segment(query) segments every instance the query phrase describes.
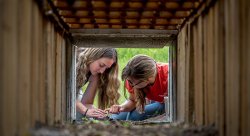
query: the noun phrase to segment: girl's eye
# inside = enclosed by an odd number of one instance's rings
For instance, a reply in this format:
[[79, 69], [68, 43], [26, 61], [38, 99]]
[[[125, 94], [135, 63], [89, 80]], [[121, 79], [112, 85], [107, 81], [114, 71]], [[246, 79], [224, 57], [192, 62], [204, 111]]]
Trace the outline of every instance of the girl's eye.
[[106, 66], [103, 64], [98, 65], [101, 67], [102, 67]]

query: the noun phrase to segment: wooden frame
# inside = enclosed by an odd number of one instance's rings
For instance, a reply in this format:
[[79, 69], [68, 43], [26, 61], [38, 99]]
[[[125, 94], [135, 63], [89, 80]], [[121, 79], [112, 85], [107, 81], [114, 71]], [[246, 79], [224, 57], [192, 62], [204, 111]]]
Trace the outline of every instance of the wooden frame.
[[[75, 84], [76, 77], [76, 73], [75, 69], [76, 65], [76, 46], [81, 47], [107, 47], [138, 48], [161, 48], [165, 46], [163, 45], [171, 44], [169, 48], [169, 65], [170, 63], [169, 72], [169, 86], [170, 94], [168, 106], [169, 108], [169, 117], [162, 121], [172, 122], [176, 120], [176, 80], [176, 71], [177, 73], [176, 66], [177, 62], [176, 57], [176, 38], [175, 36], [177, 31], [161, 30], [141, 30], [137, 29], [131, 30], [120, 30], [122, 29], [114, 30], [110, 29], [110, 30], [106, 29], [102, 30], [95, 29], [93, 30], [71, 30], [73, 37], [73, 45], [70, 54], [72, 58], [69, 58], [71, 66], [70, 69], [70, 78], [68, 83], [70, 86], [67, 91], [69, 94], [67, 101], [68, 105], [68, 110], [67, 114], [68, 120], [72, 122], [76, 119], [76, 109], [75, 105], [76, 93], [76, 82]], [[124, 44], [121, 42], [116, 42], [122, 39], [129, 43]], [[153, 38], [155, 42], [154, 43], [150, 42], [149, 38]], [[89, 35], [94, 38], [91, 40], [89, 39]], [[140, 44], [142, 43], [151, 43], [149, 44]], [[112, 40], [107, 40], [108, 37]], [[139, 41], [138, 38], [142, 38]], [[111, 39], [116, 39], [116, 41]]]

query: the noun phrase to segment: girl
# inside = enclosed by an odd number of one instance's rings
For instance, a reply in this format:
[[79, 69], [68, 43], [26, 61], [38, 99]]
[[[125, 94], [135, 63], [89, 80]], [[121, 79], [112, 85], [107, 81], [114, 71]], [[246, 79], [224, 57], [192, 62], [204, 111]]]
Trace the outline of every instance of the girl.
[[[125, 86], [129, 93], [129, 99], [120, 105], [114, 105], [110, 107], [109, 112], [112, 113], [111, 118], [121, 120], [132, 120], [136, 121], [140, 120], [144, 120], [151, 117], [165, 113], [164, 112], [164, 96], [168, 96], [168, 64], [156, 63], [153, 59], [148, 56], [144, 55], [136, 55], [129, 61], [125, 67], [122, 72], [122, 80], [125, 80]], [[146, 98], [153, 101], [151, 104], [146, 105]]]
[[[81, 120], [83, 116], [97, 118], [102, 118], [106, 117], [106, 113], [103, 109], [107, 108], [107, 107], [117, 103], [120, 95], [118, 91], [120, 85], [118, 78], [118, 66], [117, 53], [116, 49], [110, 48], [86, 48], [83, 52], [79, 54], [76, 71], [77, 73], [77, 80], [76, 78], [77, 86], [77, 90], [80, 90], [77, 93], [78, 98], [76, 101], [77, 120]], [[97, 90], [98, 92], [98, 108], [95, 108], [93, 105], [94, 100]], [[81, 87], [87, 83], [88, 81], [88, 85], [83, 95], [81, 89], [80, 91]]]

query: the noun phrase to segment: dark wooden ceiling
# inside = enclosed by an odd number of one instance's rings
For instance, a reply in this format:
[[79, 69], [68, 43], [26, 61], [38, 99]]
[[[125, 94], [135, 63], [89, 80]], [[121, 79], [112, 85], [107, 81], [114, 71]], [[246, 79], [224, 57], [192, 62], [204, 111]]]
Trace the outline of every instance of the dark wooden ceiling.
[[70, 29], [145, 29], [168, 30], [178, 30], [178, 29], [184, 21], [187, 18], [199, 7], [202, 1], [200, 0], [52, 0], [53, 3], [61, 19], [68, 25]]

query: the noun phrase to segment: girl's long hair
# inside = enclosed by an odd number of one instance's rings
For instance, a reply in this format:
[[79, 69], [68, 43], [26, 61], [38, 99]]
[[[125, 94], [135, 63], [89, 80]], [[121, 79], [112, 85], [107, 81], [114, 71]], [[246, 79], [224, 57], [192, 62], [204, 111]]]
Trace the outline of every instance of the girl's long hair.
[[[130, 60], [124, 68], [122, 72], [122, 80], [126, 80], [129, 77], [139, 80], [146, 80], [149, 78], [154, 76], [157, 72], [156, 68], [156, 64], [155, 60], [154, 60], [148, 56], [144, 55], [136, 55]], [[147, 87], [139, 89], [133, 88], [135, 96], [136, 106], [136, 110], [140, 112], [140, 113], [144, 112], [144, 108], [146, 103], [145, 97], [148, 90]], [[125, 84], [124, 85], [125, 87]]]
[[110, 58], [114, 60], [114, 62], [110, 68], [105, 70], [104, 74], [100, 74], [100, 76], [97, 89], [98, 89], [98, 108], [103, 109], [109, 107], [114, 104], [117, 104], [120, 96], [119, 91], [120, 82], [118, 78], [118, 64], [117, 53], [116, 49], [112, 48], [86, 48], [83, 52], [79, 54], [78, 61], [76, 67], [76, 74], [77, 72], [76, 80], [76, 84], [77, 94], [79, 93], [78, 91], [87, 81], [89, 77], [90, 73], [88, 73], [89, 69], [89, 65], [93, 62], [103, 57]]

